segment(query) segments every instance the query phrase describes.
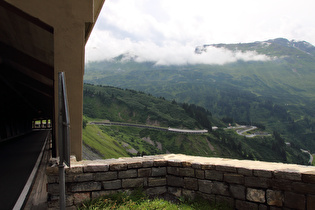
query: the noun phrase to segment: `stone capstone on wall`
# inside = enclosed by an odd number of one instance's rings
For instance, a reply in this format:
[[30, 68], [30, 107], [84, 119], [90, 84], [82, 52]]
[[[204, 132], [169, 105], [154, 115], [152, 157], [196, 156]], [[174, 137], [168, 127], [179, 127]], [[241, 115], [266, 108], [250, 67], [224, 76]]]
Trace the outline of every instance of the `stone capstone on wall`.
[[[66, 168], [66, 206], [70, 209], [80, 205], [83, 201], [119, 191], [127, 191], [141, 187], [149, 195], [161, 195], [167, 193], [178, 197], [183, 196], [192, 198], [200, 196], [212, 202], [224, 203], [235, 209], [315, 209], [315, 167], [288, 164], [217, 158], [209, 158], [181, 155], [168, 154], [164, 155], [89, 161], [71, 161], [71, 168]], [[59, 201], [59, 186], [58, 167], [55, 165], [46, 169], [48, 181], [47, 189], [49, 194], [48, 209], [58, 209]]]

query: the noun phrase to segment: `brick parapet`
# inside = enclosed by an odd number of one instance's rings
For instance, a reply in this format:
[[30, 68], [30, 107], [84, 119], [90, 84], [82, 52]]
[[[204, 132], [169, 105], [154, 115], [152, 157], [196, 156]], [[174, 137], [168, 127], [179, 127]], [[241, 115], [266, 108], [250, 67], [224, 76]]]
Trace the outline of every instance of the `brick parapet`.
[[[235, 209], [266, 209], [270, 208], [301, 209], [310, 209], [314, 207], [315, 199], [315, 167], [289, 164], [217, 158], [210, 158], [169, 154], [163, 155], [91, 161], [82, 161], [78, 162], [72, 159], [71, 168], [66, 168], [66, 181], [67, 207], [73, 208], [87, 199], [91, 199], [114, 192], [130, 190], [140, 187], [142, 187], [148, 195], [157, 195], [169, 193], [179, 197], [184, 196], [190, 197], [201, 196], [213, 202], [223, 202]], [[58, 207], [59, 202], [58, 167], [53, 166], [46, 169], [48, 184], [47, 188], [49, 195], [48, 207], [53, 209]]]

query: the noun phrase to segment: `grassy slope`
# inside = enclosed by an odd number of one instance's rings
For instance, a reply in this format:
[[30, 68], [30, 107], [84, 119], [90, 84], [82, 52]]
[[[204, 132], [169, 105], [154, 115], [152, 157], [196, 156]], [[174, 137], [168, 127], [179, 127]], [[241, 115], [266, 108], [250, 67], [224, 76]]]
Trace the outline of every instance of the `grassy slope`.
[[[285, 162], [277, 152], [271, 149], [274, 139], [270, 137], [268, 138], [254, 138], [250, 139], [242, 138], [232, 131], [226, 132], [220, 131], [202, 135], [197, 135], [177, 134], [153, 130], [128, 127], [115, 126], [87, 125], [83, 132], [88, 134], [84, 134], [84, 143], [95, 149], [106, 156], [104, 158], [113, 158], [138, 155], [135, 153], [133, 154], [125, 152], [128, 149], [134, 148], [141, 154], [149, 155], [171, 153], [177, 153], [197, 156], [214, 157], [221, 157], [241, 159], [248, 159], [261, 160], [275, 162], [282, 162], [297, 163], [301, 164], [306, 163], [308, 157], [297, 148], [286, 147], [287, 160]], [[142, 138], [149, 138], [153, 143], [153, 145], [146, 142]], [[126, 143], [130, 146], [124, 149], [121, 145]], [[161, 151], [158, 147], [159, 143], [162, 146]]]
[[[243, 90], [248, 90], [257, 95], [261, 95], [268, 98], [272, 98], [277, 103], [285, 103], [299, 106], [304, 105], [312, 105], [311, 101], [315, 100], [314, 92], [315, 92], [314, 80], [315, 76], [315, 71], [314, 67], [315, 61], [314, 53], [315, 49], [313, 46], [301, 47], [302, 43], [291, 43], [284, 39], [276, 39], [274, 40], [267, 40], [269, 44], [257, 43], [218, 45], [215, 47], [223, 47], [232, 50], [245, 51], [252, 50], [276, 59], [264, 62], [248, 62], [240, 61], [224, 65], [161, 66], [157, 66], [152, 63], [138, 63], [131, 61], [122, 60], [122, 56], [116, 58], [115, 62], [100, 62], [88, 63], [85, 77], [85, 81], [97, 84], [104, 84], [145, 91], [157, 95], [163, 96], [169, 98], [178, 98], [178, 94], [185, 93], [178, 87], [190, 85], [188, 89], [193, 90], [195, 86], [204, 83], [211, 86], [211, 82], [215, 88], [221, 89], [227, 86]], [[196, 99], [187, 100], [194, 96], [190, 95], [185, 102], [198, 104]], [[292, 111], [296, 111], [297, 107], [292, 107]]]
[[[258, 123], [263, 124], [271, 132], [275, 130], [285, 137], [287, 142], [294, 142], [304, 149], [315, 152], [315, 142], [308, 136], [315, 135], [315, 88], [314, 84], [315, 72], [315, 61], [314, 56], [305, 53], [293, 47], [280, 45], [279, 40], [266, 47], [261, 48], [256, 44], [230, 45], [225, 47], [233, 49], [237, 48], [243, 51], [253, 49], [260, 53], [264, 53], [270, 56], [277, 56], [277, 59], [266, 62], [245, 62], [241, 61], [234, 63], [223, 65], [161, 66], [156, 66], [152, 63], [138, 63], [130, 61], [120, 62], [101, 62], [88, 64], [85, 80], [97, 84], [115, 85], [120, 87], [138, 90], [150, 93], [157, 96], [162, 96], [170, 100], [174, 99], [180, 102], [193, 103], [204, 107], [212, 112], [215, 117], [229, 117], [237, 122]], [[265, 103], [271, 101], [272, 108], [266, 108]], [[275, 105], [280, 109], [272, 109]]]
[[[238, 135], [233, 131], [224, 131], [220, 129], [214, 132], [202, 135], [196, 135], [178, 134], [160, 131], [130, 127], [91, 125], [89, 123], [83, 131], [83, 138], [84, 144], [101, 154], [104, 158], [113, 158], [143, 154], [151, 155], [165, 153], [180, 153], [190, 155], [225, 157], [241, 159], [251, 159], [277, 162], [285, 161], [277, 151], [272, 149], [275, 139], [272, 137], [247, 139]], [[110, 87], [99, 87], [91, 86], [90, 88], [97, 90], [91, 97], [85, 97], [84, 111], [97, 117], [101, 120], [102, 116], [106, 117], [102, 120], [119, 120], [127, 122], [142, 122], [138, 119], [147, 119], [147, 111], [135, 108], [134, 104], [147, 102], [146, 110], [151, 110], [150, 114], [155, 116], [155, 123], [162, 124], [158, 119], [164, 120], [164, 124], [176, 121], [182, 122], [179, 126], [190, 124], [184, 121], [197, 123], [193, 119], [187, 116], [179, 106], [162, 99], [160, 99], [140, 93], [127, 91]], [[287, 155], [287, 162], [303, 163], [306, 158], [299, 152], [299, 148], [292, 148], [285, 148]], [[125, 94], [130, 95], [124, 99], [124, 103], [117, 97], [112, 98], [112, 100], [102, 100], [96, 93], [100, 91], [108, 91], [110, 96], [115, 95], [125, 96]], [[161, 110], [168, 110], [180, 111], [180, 114], [170, 115], [165, 113]], [[156, 99], [160, 104], [156, 112], [152, 112], [153, 108], [149, 106], [158, 107], [153, 103]], [[133, 105], [129, 105], [127, 98], [132, 99]], [[144, 138], [151, 139], [151, 144], [143, 140]], [[94, 118], [85, 118], [85, 120], [94, 121]], [[130, 106], [133, 106], [133, 112], [130, 112]], [[168, 104], [174, 107], [168, 109]], [[88, 110], [85, 103], [88, 103]], [[144, 124], [149, 121], [145, 120]], [[135, 97], [138, 95], [143, 97]], [[95, 110], [95, 112], [90, 111]]]
[[98, 126], [94, 125], [88, 125], [84, 128], [83, 133], [83, 142], [91, 148], [92, 148], [102, 155], [104, 159], [109, 158], [127, 157], [129, 155], [120, 143], [116, 140], [102, 131]]
[[[148, 124], [157, 124], [166, 127], [171, 126], [180, 128], [180, 127], [193, 129], [202, 127], [197, 121], [197, 120], [187, 115], [187, 114], [183, 108], [175, 103], [172, 103], [162, 98], [157, 98], [150, 95], [132, 90], [124, 90], [112, 87], [102, 87], [85, 84], [84, 89], [84, 106], [83, 111], [88, 117], [104, 119], [119, 122], [124, 122]], [[211, 119], [211, 115], [209, 114], [209, 118]]]

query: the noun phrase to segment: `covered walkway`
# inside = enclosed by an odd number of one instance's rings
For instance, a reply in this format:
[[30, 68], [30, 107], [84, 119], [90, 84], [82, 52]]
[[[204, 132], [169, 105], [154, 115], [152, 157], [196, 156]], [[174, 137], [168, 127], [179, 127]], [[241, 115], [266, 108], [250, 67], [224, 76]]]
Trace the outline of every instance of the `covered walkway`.
[[54, 158], [59, 155], [57, 151], [58, 145], [61, 141], [58, 137], [58, 119], [59, 115], [58, 104], [59, 100], [58, 81], [58, 72], [64, 72], [66, 79], [67, 92], [70, 121], [70, 153], [82, 160], [82, 120], [83, 98], [83, 85], [85, 46], [105, 0], [56, 0], [52, 1], [32, 0], [25, 1], [17, 0], [0, 0], [0, 128], [0, 162], [1, 166], [0, 175], [0, 209], [11, 209], [24, 186], [42, 148], [47, 135], [47, 131], [31, 132], [40, 120], [40, 128], [46, 127], [43, 122], [51, 128], [52, 137], [51, 148], [51, 154]]
[[[0, 177], [0, 209], [12, 209], [16, 203], [31, 174], [45, 143], [50, 131], [48, 130], [39, 130], [41, 131], [36, 131], [0, 144], [0, 164], [1, 168]], [[24, 201], [25, 197], [26, 196], [22, 196]]]

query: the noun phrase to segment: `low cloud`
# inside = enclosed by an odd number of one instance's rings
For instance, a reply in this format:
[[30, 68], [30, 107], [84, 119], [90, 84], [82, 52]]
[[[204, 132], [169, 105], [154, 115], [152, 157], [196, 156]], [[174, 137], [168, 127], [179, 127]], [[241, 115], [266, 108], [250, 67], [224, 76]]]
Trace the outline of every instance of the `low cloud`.
[[244, 52], [238, 51], [231, 51], [225, 48], [207, 47], [207, 51], [200, 54], [195, 53], [195, 47], [189, 46], [178, 46], [175, 42], [173, 46], [171, 42], [168, 46], [151, 48], [146, 49], [142, 48], [143, 49], [135, 53], [136, 57], [135, 61], [142, 62], [149, 61], [153, 62], [157, 65], [183, 65], [188, 64], [192, 65], [197, 64], [212, 64], [221, 65], [238, 61], [238, 60], [249, 61], [267, 61], [272, 59], [265, 55], [259, 54], [254, 51], [248, 51]]
[[255, 1], [249, 0], [242, 0], [238, 1], [228, 0], [217, 1], [199, 0], [192, 2], [188, 0], [159, 0], [155, 1], [139, 0], [107, 0], [86, 46], [86, 60], [91, 61], [109, 59], [122, 54], [137, 55], [137, 62], [151, 61], [159, 65], [172, 65], [204, 63], [209, 64], [225, 64], [239, 60], [250, 61], [258, 61], [271, 60], [266, 56], [253, 51], [245, 52], [232, 52], [225, 49], [208, 48], [207, 52], [197, 55], [194, 52], [196, 46], [205, 44], [228, 43], [245, 43], [282, 37], [289, 39], [306, 40], [314, 45], [315, 41], [314, 13], [313, 9], [315, 5], [314, 0], [301, 0], [298, 5], [294, 0], [259, 0]]
[[212, 46], [208, 46], [205, 51], [199, 54], [195, 53], [195, 43], [182, 44], [175, 41], [170, 41], [164, 42], [160, 45], [150, 41], [139, 41], [135, 42], [128, 38], [124, 39], [118, 39], [112, 36], [111, 32], [107, 31], [103, 31], [97, 34], [97, 37], [93, 37], [92, 41], [86, 47], [89, 53], [86, 57], [86, 61], [106, 60], [111, 59], [122, 54], [126, 54], [126, 58], [131, 57], [138, 62], [153, 62], [157, 65], [164, 65], [207, 64], [213, 64], [222, 65], [228, 63], [235, 62], [239, 60], [248, 61], [267, 61], [272, 59], [265, 55], [252, 51], [240, 52], [242, 51], [233, 51], [223, 48], [217, 48]]

